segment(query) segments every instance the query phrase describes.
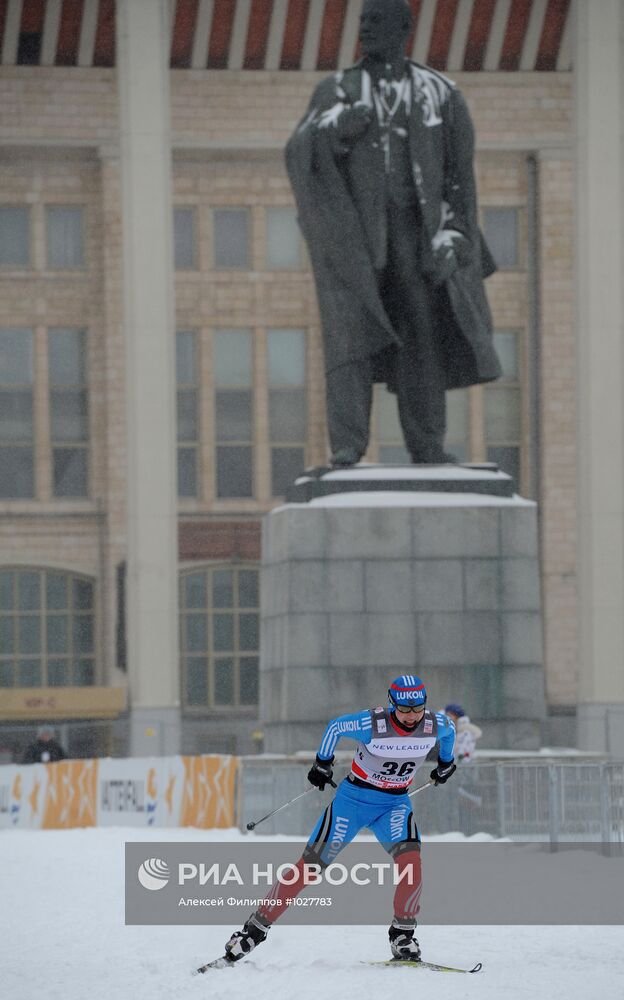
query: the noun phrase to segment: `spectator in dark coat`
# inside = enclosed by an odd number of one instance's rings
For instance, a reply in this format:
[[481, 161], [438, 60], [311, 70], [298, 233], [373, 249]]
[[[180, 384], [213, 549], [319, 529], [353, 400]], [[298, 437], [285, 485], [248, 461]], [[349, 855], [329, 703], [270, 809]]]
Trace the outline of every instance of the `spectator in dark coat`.
[[59, 761], [66, 758], [66, 754], [61, 744], [55, 739], [54, 730], [51, 726], [45, 725], [39, 728], [37, 734], [37, 739], [27, 747], [24, 757], [24, 763], [47, 763]]

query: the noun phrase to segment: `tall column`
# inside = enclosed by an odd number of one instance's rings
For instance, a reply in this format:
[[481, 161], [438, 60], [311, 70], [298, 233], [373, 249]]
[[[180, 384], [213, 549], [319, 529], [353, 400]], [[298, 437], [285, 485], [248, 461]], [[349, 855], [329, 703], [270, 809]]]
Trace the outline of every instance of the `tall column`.
[[577, 285], [579, 442], [578, 446], [580, 647], [579, 652], [579, 746], [624, 756], [624, 242], [624, 0], [577, 0], [575, 77], [578, 148], [577, 220]]
[[121, 144], [128, 465], [128, 574], [127, 579], [128, 653], [131, 705], [131, 752], [135, 755], [179, 752], [180, 735], [178, 643], [176, 475], [175, 454], [175, 377], [169, 69], [169, 5], [167, 0], [121, 0], [117, 4], [117, 50]]

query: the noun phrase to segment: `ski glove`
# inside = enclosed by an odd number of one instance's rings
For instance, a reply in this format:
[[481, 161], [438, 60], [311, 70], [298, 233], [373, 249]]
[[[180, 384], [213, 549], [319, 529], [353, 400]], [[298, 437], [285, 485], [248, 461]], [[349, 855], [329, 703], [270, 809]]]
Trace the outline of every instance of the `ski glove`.
[[453, 761], [447, 762], [442, 761], [438, 758], [437, 766], [430, 772], [430, 778], [436, 786], [439, 784], [444, 784], [452, 775], [457, 769], [455, 764]]
[[334, 759], [333, 755], [329, 760], [322, 760], [317, 753], [315, 761], [307, 776], [309, 783], [323, 791], [327, 784], [331, 784], [335, 788], [337, 787], [333, 780], [333, 770], [332, 766]]

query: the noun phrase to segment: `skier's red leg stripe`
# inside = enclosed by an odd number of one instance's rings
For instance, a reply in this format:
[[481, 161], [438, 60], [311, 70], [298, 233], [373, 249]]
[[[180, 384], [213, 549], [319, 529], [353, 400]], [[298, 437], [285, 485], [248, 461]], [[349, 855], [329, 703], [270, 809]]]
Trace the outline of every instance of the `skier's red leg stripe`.
[[[272, 925], [287, 909], [290, 903], [304, 887], [304, 879], [303, 870], [305, 861], [302, 856], [294, 867], [297, 869], [297, 878], [293, 880], [291, 884], [285, 884], [278, 881], [267, 895], [267, 899], [274, 900], [273, 905], [267, 903], [260, 906], [258, 912]], [[289, 871], [288, 876], [289, 883], [291, 876]]]
[[394, 898], [394, 914], [397, 918], [414, 919], [420, 910], [419, 902], [422, 886], [421, 854], [418, 849], [404, 851], [398, 855], [395, 862], [399, 871], [399, 878], [407, 870], [405, 877], [400, 879], [396, 887]]

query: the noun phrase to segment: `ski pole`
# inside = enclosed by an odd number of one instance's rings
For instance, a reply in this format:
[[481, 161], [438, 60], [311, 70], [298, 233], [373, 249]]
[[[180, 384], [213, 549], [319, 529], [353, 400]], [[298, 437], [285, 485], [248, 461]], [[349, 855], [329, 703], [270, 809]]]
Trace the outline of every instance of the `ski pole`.
[[314, 786], [307, 789], [287, 802], [267, 814], [260, 819], [254, 822], [249, 822], [246, 826], [247, 830], [253, 830], [258, 825], [285, 808], [289, 806], [310, 792], [314, 790]]
[[426, 788], [434, 784], [430, 780], [425, 783], [417, 788], [413, 792], [409, 793], [409, 797], [413, 797]]
[[[270, 812], [258, 820], [247, 823], [246, 829], [250, 831], [254, 829], [258, 825], [282, 810], [286, 808], [315, 789], [311, 787]], [[417, 794], [434, 783], [428, 781], [409, 794], [409, 798]]]

